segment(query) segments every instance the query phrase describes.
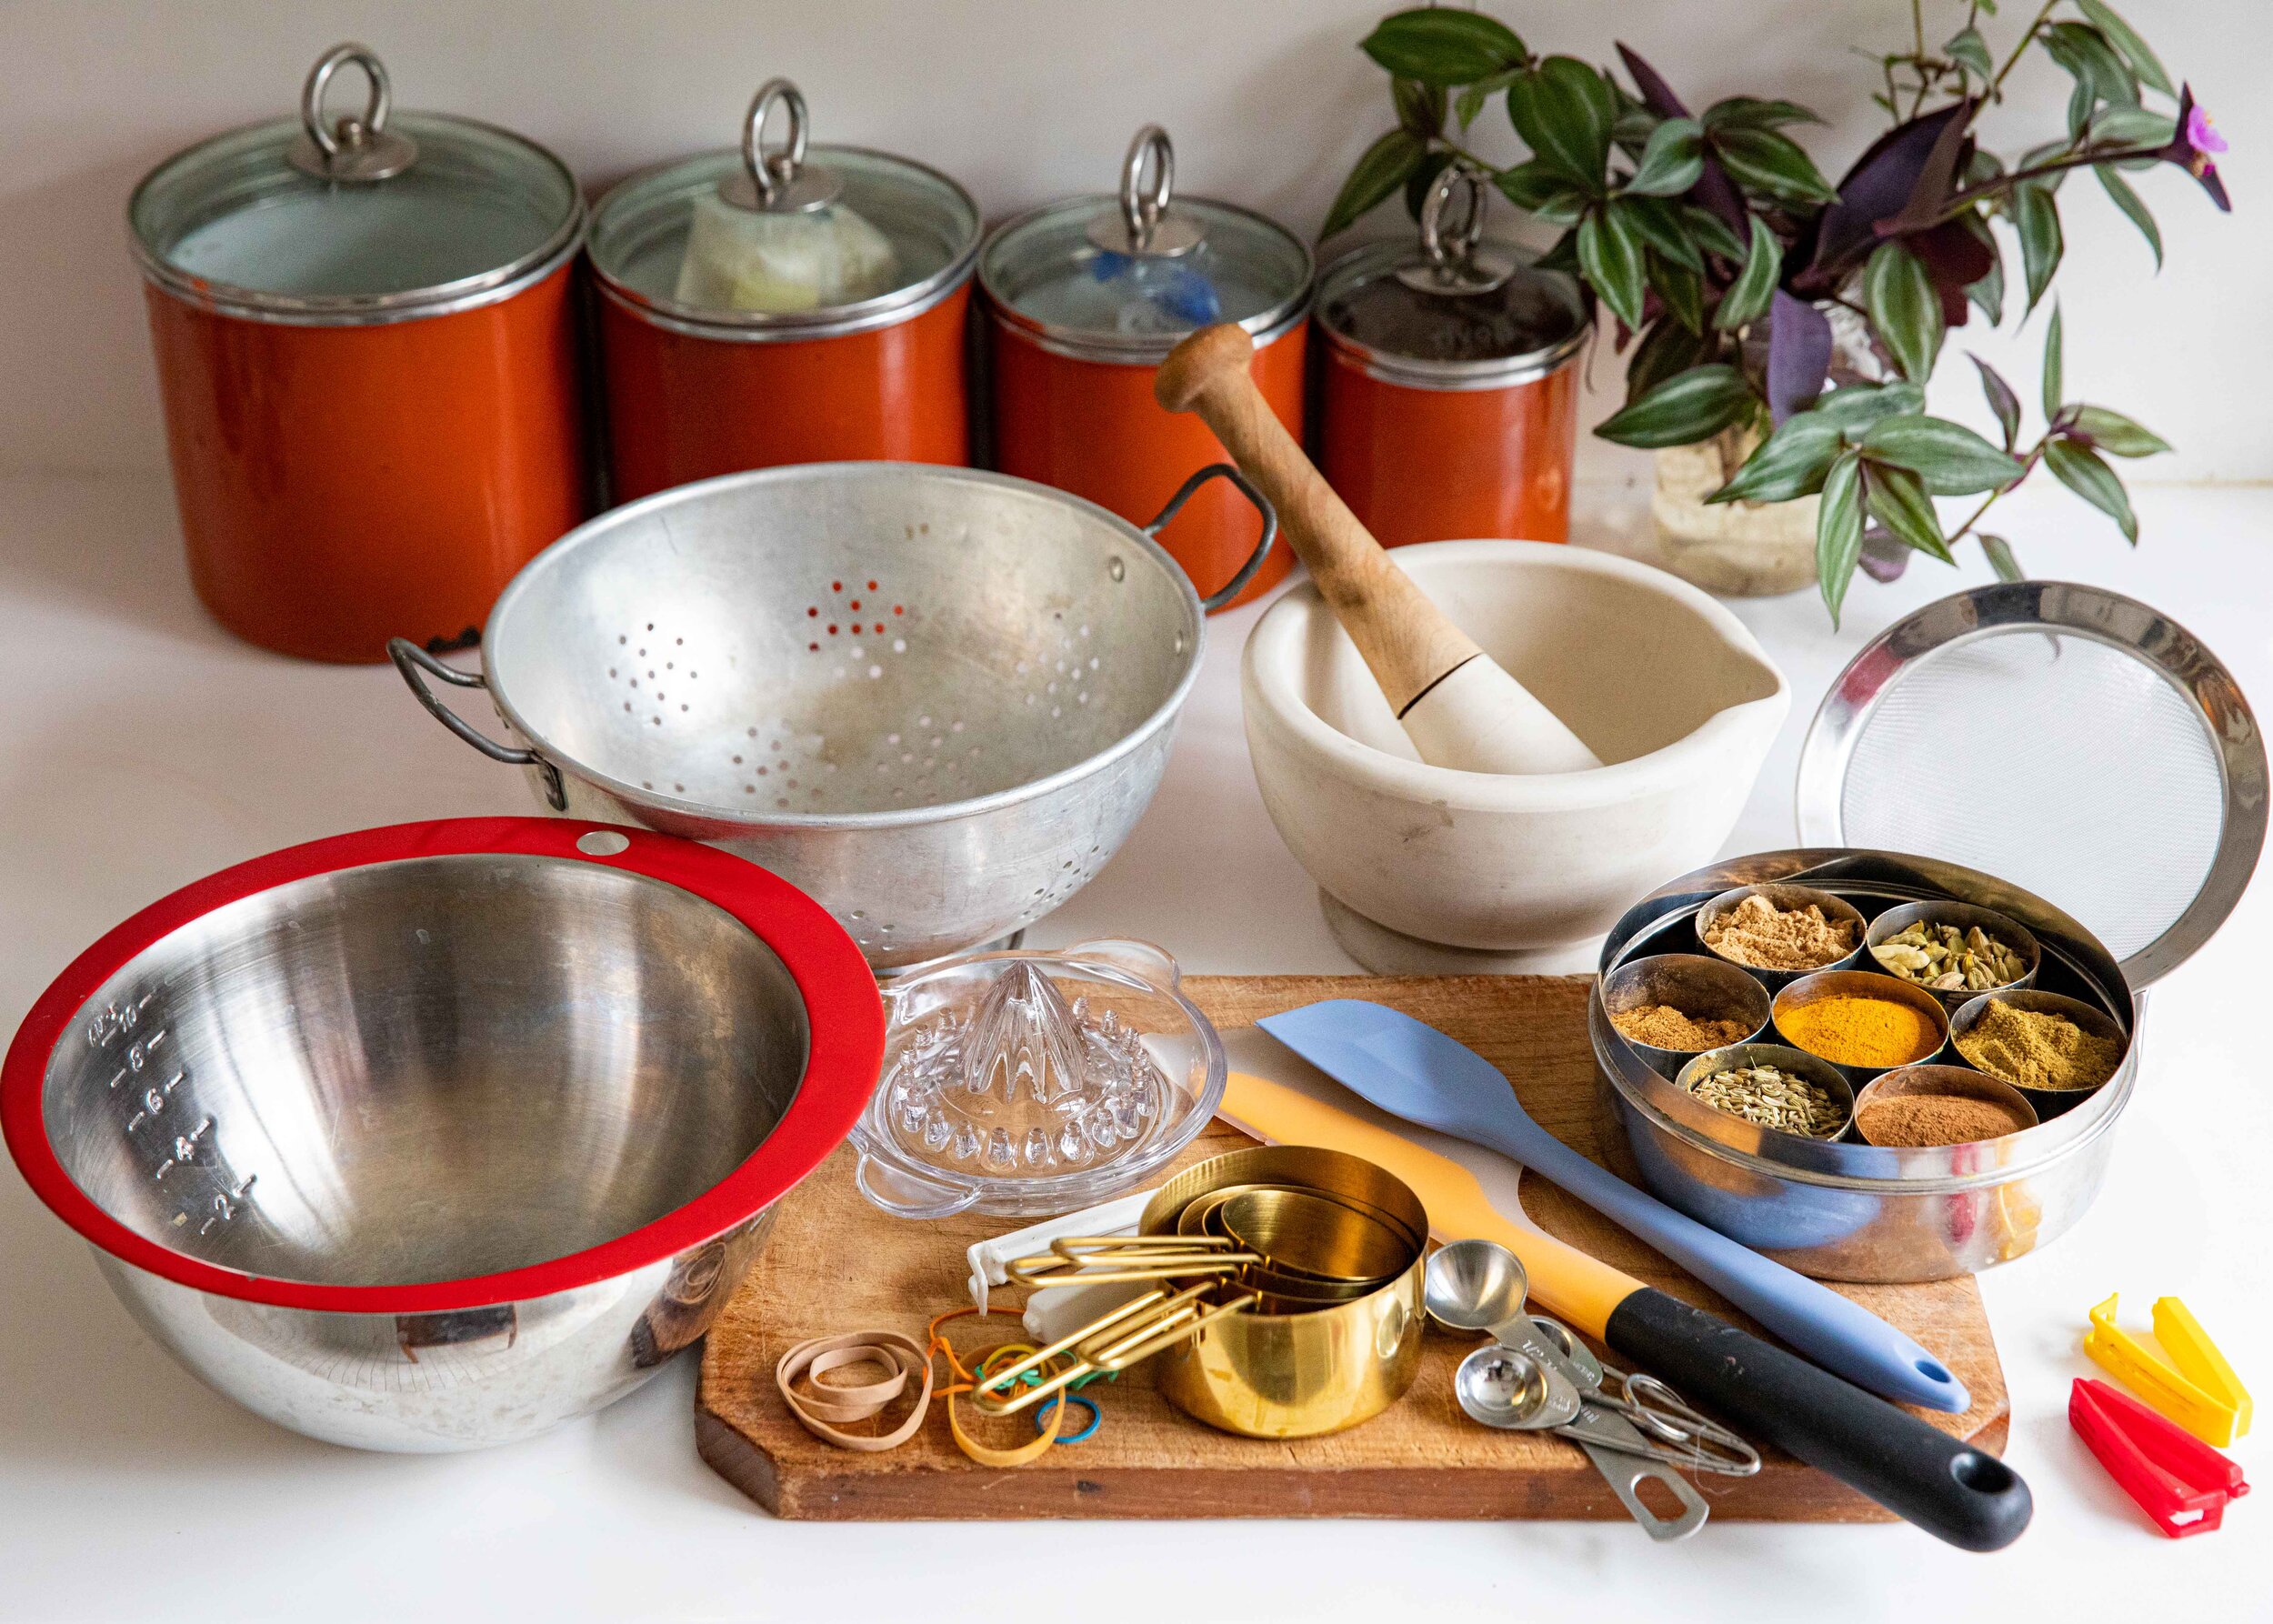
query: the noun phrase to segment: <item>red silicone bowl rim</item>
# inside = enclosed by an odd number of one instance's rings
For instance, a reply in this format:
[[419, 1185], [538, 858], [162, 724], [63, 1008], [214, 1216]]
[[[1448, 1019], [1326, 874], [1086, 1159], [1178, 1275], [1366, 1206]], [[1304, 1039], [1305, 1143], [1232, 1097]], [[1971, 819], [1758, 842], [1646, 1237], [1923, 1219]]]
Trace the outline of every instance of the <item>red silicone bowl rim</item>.
[[[537, 817], [425, 821], [344, 834], [258, 857], [189, 885], [134, 915], [82, 953], [35, 1001], [0, 1066], [0, 1128], [23, 1176], [50, 1209], [103, 1252], [175, 1283], [223, 1297], [281, 1307], [353, 1313], [433, 1313], [528, 1300], [606, 1280], [674, 1257], [758, 1214], [812, 1170], [847, 1134], [870, 1096], [882, 1059], [885, 1026], [881, 997], [862, 952], [825, 908], [791, 885], [758, 867], [712, 847], [623, 827]], [[536, 855], [616, 867], [675, 886], [723, 909], [767, 944], [787, 968], [805, 1004], [810, 1038], [806, 1068], [787, 1112], [757, 1149], [716, 1186], [654, 1221], [597, 1247], [516, 1269], [420, 1285], [335, 1286], [254, 1276], [191, 1258], [135, 1232], [99, 1208], [65, 1173], [45, 1128], [42, 1097], [51, 1056], [83, 1005], [128, 961], [175, 930], [235, 900], [313, 876], [412, 858], [476, 854]], [[627, 848], [612, 856], [579, 852], [576, 840], [596, 829], [626, 837]]]

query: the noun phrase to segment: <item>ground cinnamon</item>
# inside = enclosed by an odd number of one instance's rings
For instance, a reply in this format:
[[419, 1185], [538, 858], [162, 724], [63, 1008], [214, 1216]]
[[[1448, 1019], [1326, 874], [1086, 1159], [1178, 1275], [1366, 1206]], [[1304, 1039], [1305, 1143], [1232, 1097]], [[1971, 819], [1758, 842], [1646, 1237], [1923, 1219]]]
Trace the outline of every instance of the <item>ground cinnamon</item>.
[[2025, 1129], [2029, 1124], [2008, 1107], [1991, 1100], [1958, 1095], [1908, 1094], [1868, 1101], [1857, 1117], [1857, 1131], [1869, 1145], [1892, 1148], [1924, 1148], [1964, 1144], [1998, 1138]]
[[1780, 909], [1757, 891], [1742, 898], [1735, 907], [1712, 922], [1704, 938], [1707, 947], [1722, 956], [1752, 967], [1782, 970], [1814, 969], [1835, 962], [1852, 953], [1857, 942], [1854, 920], [1829, 917], [1813, 902], [1800, 908]]
[[1613, 1026], [1632, 1042], [1667, 1050], [1699, 1052], [1737, 1043], [1751, 1034], [1747, 1024], [1733, 1018], [1695, 1019], [1670, 1005], [1641, 1005], [1609, 1016]]

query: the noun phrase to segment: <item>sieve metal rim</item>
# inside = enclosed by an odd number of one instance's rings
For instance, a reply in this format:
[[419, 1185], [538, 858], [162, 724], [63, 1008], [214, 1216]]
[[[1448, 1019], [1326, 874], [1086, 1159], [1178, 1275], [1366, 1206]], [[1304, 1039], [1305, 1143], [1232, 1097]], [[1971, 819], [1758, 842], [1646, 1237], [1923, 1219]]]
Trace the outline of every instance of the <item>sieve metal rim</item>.
[[2218, 765], [2224, 798], [2218, 847], [2199, 889], [2159, 935], [2119, 963], [2128, 987], [2140, 991], [2183, 963], [2221, 927], [2238, 903], [2256, 867], [2268, 826], [2268, 765], [2263, 738], [2249, 706], [2229, 671], [2198, 638], [2163, 613], [2120, 593], [2078, 582], [2027, 581], [1994, 584], [1950, 595], [1912, 613], [1865, 645], [1829, 687], [1805, 737], [1794, 788], [1799, 842], [1808, 847], [1847, 847], [1841, 802], [1855, 748], [1880, 701], [1921, 660], [1975, 641], [2031, 629], [2051, 628], [2085, 638], [2130, 657], [2158, 675], [2198, 716]]
[[[597, 516], [550, 545], [521, 568], [496, 600], [485, 625], [481, 651], [484, 683], [505, 722], [538, 757], [583, 781], [600, 786], [623, 803], [739, 829], [876, 830], [923, 826], [977, 817], [1056, 792], [1106, 769], [1140, 748], [1175, 723], [1197, 678], [1206, 646], [1206, 620], [1197, 589], [1164, 547], [1143, 527], [1087, 499], [1038, 483], [988, 470], [891, 461], [859, 461], [793, 465], [733, 473], [666, 489]], [[654, 515], [730, 491], [776, 484], [877, 481], [912, 476], [1007, 489], [1081, 511], [1114, 530], [1158, 570], [1178, 596], [1187, 638], [1183, 669], [1170, 691], [1141, 722], [1103, 749], [1049, 775], [980, 797], [868, 812], [762, 812], [649, 790], [607, 774], [554, 743], [516, 708], [498, 661], [496, 632], [545, 572], [560, 568], [579, 547], [605, 545], [620, 530], [639, 526]]]

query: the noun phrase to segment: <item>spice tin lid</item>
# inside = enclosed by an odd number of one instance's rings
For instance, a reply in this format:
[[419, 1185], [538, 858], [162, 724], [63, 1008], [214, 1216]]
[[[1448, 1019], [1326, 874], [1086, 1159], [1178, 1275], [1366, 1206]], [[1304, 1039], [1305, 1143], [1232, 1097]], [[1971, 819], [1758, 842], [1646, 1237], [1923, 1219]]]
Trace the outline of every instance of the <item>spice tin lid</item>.
[[2139, 989], [2181, 964], [2225, 922], [2253, 873], [2268, 831], [2268, 760], [2258, 724], [2230, 673], [2191, 633], [2151, 607], [2102, 587], [2025, 580], [1960, 592], [1921, 608], [1867, 644], [1831, 687], [1805, 739], [1797, 777], [1797, 827], [1806, 845], [1877, 847], [1961, 863], [2035, 892], [2077, 917], [2120, 957], [2124, 979]]
[[[1474, 174], [1455, 165], [1442, 172], [1423, 205], [1418, 241], [1377, 243], [1353, 250], [1327, 267], [1319, 280], [1317, 322], [1337, 351], [1357, 362], [1369, 376], [1408, 386], [1441, 389], [1499, 388], [1549, 375], [1575, 356], [1585, 344], [1591, 324], [1577, 285], [1567, 276], [1536, 268], [1525, 250], [1483, 237], [1484, 190]], [[1454, 197], [1463, 199], [1457, 224], [1452, 221]]]
[[[586, 212], [573, 175], [554, 155], [520, 136], [472, 120], [434, 113], [394, 112], [386, 70], [369, 48], [349, 43], [325, 53], [305, 81], [300, 115], [226, 133], [175, 155], [143, 179], [127, 205], [134, 250], [145, 277], [179, 296], [233, 316], [297, 325], [371, 325], [451, 313], [503, 299], [558, 268], [580, 242]], [[339, 68], [361, 68], [369, 87], [364, 111], [326, 121], [322, 102]]]
[[1149, 125], [1139, 131], [1128, 152], [1118, 194], [1076, 198], [1044, 206], [1007, 222], [992, 233], [980, 255], [978, 278], [999, 318], [1052, 350], [1078, 358], [1136, 365], [1157, 364], [1185, 334], [1217, 322], [1235, 322], [1265, 343], [1298, 324], [1308, 306], [1314, 266], [1307, 247], [1291, 233], [1258, 214], [1227, 203], [1174, 195], [1172, 147], [1164, 130]]
[[[856, 147], [808, 143], [806, 103], [790, 81], [776, 78], [759, 88], [745, 116], [741, 146], [677, 161], [634, 176], [608, 192], [596, 206], [590, 245], [591, 260], [605, 296], [656, 325], [701, 336], [747, 341], [817, 338], [893, 325], [939, 303], [968, 276], [977, 249], [982, 221], [975, 201], [955, 181], [913, 160]], [[767, 147], [763, 132], [776, 105], [786, 113], [786, 131], [778, 146]]]

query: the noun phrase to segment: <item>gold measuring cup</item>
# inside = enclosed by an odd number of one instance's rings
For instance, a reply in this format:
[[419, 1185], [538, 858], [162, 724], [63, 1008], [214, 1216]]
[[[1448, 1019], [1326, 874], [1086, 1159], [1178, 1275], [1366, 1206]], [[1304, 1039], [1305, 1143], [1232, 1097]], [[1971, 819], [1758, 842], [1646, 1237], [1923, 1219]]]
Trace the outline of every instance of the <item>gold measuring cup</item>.
[[[1306, 1147], [1267, 1147], [1230, 1153], [1188, 1168], [1154, 1193], [1133, 1238], [1068, 1238], [1046, 1258], [1019, 1259], [1008, 1272], [1031, 1286], [1157, 1279], [1152, 1288], [1034, 1356], [988, 1376], [973, 1398], [982, 1410], [1004, 1414], [1025, 1408], [1091, 1372], [1116, 1371], [1155, 1356], [1155, 1388], [1197, 1420], [1245, 1437], [1291, 1438], [1337, 1431], [1371, 1418], [1410, 1389], [1421, 1357], [1424, 1208], [1406, 1185], [1370, 1162], [1341, 1152]], [[1240, 1199], [1239, 1218], [1278, 1257], [1205, 1227]], [[1319, 1263], [1375, 1270], [1352, 1281], [1301, 1270]], [[1319, 1301], [1288, 1293], [1356, 1287], [1356, 1297]], [[1033, 1387], [1021, 1386], [1025, 1375], [1062, 1358], [1066, 1366]], [[1187, 1231], [1180, 1227], [1187, 1208], [1220, 1193]]]

